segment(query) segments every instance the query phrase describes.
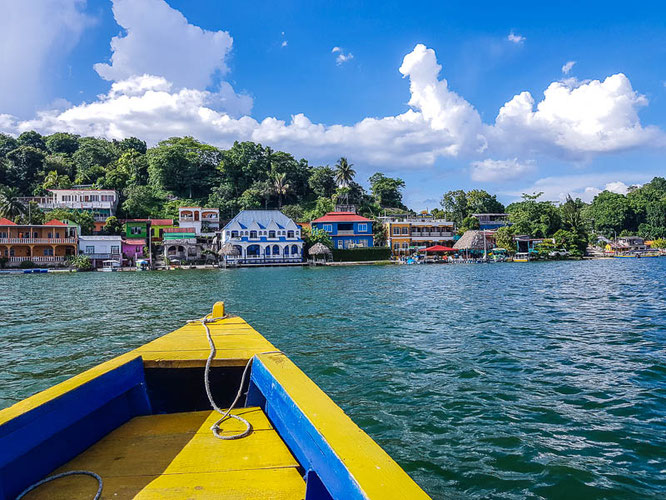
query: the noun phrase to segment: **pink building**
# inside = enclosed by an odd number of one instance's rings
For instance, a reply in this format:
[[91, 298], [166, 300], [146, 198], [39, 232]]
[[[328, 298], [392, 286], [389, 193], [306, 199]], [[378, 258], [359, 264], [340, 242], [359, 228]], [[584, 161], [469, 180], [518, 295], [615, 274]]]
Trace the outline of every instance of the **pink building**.
[[130, 264], [136, 262], [136, 260], [144, 257], [144, 248], [146, 245], [145, 239], [123, 239], [122, 244], [122, 252], [124, 259], [130, 261]]

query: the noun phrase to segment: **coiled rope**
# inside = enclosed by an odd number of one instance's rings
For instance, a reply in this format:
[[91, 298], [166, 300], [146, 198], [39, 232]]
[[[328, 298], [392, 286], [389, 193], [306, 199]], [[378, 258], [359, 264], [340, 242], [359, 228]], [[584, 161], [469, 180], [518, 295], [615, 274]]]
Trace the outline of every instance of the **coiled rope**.
[[94, 500], [98, 500], [101, 496], [103, 485], [102, 478], [97, 474], [93, 472], [81, 470], [74, 470], [50, 476], [40, 481], [33, 484], [21, 492], [16, 498], [16, 500], [22, 499], [26, 494], [44, 484], [63, 477], [75, 475], [85, 475], [90, 476], [96, 479], [98, 483], [98, 489], [93, 499]]

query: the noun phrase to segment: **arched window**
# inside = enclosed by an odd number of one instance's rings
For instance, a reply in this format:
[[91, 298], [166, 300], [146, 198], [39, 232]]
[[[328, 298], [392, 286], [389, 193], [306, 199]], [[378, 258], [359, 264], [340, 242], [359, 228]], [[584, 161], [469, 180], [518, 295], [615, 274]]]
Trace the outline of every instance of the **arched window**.
[[288, 245], [284, 247], [284, 255], [287, 256], [289, 255], [289, 247]]
[[269, 246], [268, 245], [265, 249], [265, 254], [266, 256], [270, 256], [271, 254], [271, 247]]
[[168, 254], [171, 255], [175, 254], [176, 252], [176, 247], [174, 246], [170, 246], [168, 249]]
[[292, 245], [291, 251], [292, 255], [296, 255], [299, 254], [299, 249], [297, 245]]
[[273, 245], [273, 255], [279, 256], [280, 254], [280, 247], [277, 245]]
[[276, 232], [274, 230], [270, 230], [272, 231], [269, 231], [268, 237], [271, 238], [275, 238], [276, 236]]
[[247, 256], [250, 257], [259, 257], [260, 255], [261, 250], [259, 245], [251, 245], [247, 247]]
[[238, 238], [239, 234], [238, 231], [231, 231], [231, 238]]
[[287, 232], [287, 238], [294, 238], [294, 231], [292, 230], [288, 231]]
[[251, 232], [250, 230], [250, 236], [248, 237], [253, 238], [257, 238], [257, 231], [252, 230]]

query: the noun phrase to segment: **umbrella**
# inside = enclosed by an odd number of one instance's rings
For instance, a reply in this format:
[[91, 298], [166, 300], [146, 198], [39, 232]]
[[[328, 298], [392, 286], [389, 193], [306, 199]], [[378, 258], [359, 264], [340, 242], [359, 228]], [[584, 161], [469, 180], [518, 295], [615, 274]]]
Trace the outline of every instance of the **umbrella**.
[[332, 253], [330, 249], [323, 244], [321, 243], [317, 243], [311, 247], [308, 251], [309, 255], [323, 255], [330, 254]]
[[457, 251], [453, 248], [440, 245], [436, 245], [424, 249], [425, 253], [430, 252], [436, 253], [443, 252], [453, 252]]

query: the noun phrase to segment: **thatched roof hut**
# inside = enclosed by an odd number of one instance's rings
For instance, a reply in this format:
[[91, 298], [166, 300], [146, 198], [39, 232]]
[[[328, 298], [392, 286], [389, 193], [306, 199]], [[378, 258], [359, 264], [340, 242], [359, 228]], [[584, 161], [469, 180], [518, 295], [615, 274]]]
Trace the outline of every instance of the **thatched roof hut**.
[[[485, 231], [475, 230], [467, 230], [462, 236], [454, 245], [453, 248], [459, 251], [484, 251], [484, 236]], [[494, 244], [489, 241], [485, 243], [485, 249], [493, 248]]]
[[222, 246], [218, 252], [218, 255], [222, 256], [226, 256], [235, 257], [240, 256], [240, 252], [237, 247], [233, 246], [231, 243], [227, 243], [223, 245]]
[[312, 256], [317, 255], [325, 255], [332, 254], [331, 250], [328, 247], [321, 243], [317, 243], [311, 247], [308, 251], [308, 254]]

